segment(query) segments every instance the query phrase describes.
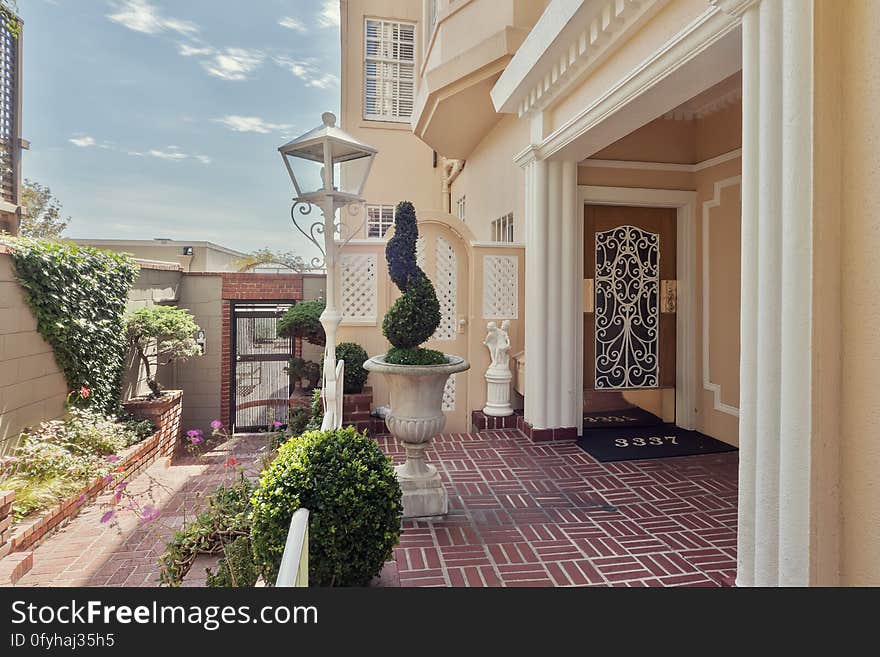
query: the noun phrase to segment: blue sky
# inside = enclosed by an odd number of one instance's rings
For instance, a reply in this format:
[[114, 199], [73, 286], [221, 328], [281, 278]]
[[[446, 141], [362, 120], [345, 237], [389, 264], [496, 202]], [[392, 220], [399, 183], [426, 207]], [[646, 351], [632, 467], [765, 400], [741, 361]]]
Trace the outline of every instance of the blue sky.
[[303, 240], [296, 240], [288, 211], [293, 189], [276, 149], [281, 143], [319, 124], [321, 111], [339, 111], [339, 21], [337, 0], [19, 0], [24, 25], [23, 136], [31, 141], [31, 150], [24, 154], [24, 176], [50, 186], [72, 219], [67, 235], [74, 238], [168, 238], [212, 241], [244, 251], [267, 246], [280, 250], [303, 250]]

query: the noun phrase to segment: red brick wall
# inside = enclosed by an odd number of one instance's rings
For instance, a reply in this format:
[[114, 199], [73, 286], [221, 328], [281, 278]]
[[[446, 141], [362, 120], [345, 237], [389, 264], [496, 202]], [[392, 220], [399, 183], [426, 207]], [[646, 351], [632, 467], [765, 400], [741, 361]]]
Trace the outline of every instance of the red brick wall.
[[[301, 301], [303, 297], [303, 276], [298, 274], [222, 273], [222, 333], [221, 356], [221, 420], [227, 426], [232, 426], [233, 418], [231, 393], [231, 307], [233, 301]], [[301, 345], [298, 340], [294, 350], [297, 356], [301, 356]]]

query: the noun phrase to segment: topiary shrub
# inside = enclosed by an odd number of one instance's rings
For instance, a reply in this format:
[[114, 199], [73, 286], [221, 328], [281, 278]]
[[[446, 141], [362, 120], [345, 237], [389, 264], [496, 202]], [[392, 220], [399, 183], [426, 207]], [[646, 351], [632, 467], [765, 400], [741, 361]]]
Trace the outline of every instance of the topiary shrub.
[[299, 302], [291, 307], [279, 320], [277, 326], [277, 334], [282, 337], [295, 338], [301, 338], [314, 345], [324, 347], [326, 343], [325, 333], [320, 321], [320, 316], [323, 312], [326, 304], [323, 299]]
[[297, 508], [309, 508], [309, 582], [317, 586], [365, 586], [381, 569], [399, 538], [402, 508], [401, 491], [390, 460], [373, 440], [350, 427], [341, 430], [324, 432], [308, 432], [282, 445], [275, 461], [262, 475], [253, 499], [252, 543], [255, 556], [266, 582], [274, 582], [277, 576], [292, 516]]
[[416, 260], [416, 244], [418, 237], [417, 219], [412, 203], [404, 201], [398, 204], [395, 210], [395, 233], [386, 246], [386, 256], [390, 277], [402, 294], [389, 309], [383, 320], [383, 334], [395, 348], [386, 353], [386, 362], [397, 364], [409, 364], [401, 361], [418, 361], [422, 364], [444, 364], [447, 360], [440, 353], [440, 360], [436, 356], [439, 352], [428, 354], [428, 350], [419, 349], [419, 345], [428, 340], [436, 330], [441, 320], [440, 307], [433, 285], [425, 274], [418, 266]]
[[344, 381], [343, 385], [345, 394], [356, 394], [361, 393], [366, 382], [368, 373], [363, 367], [364, 363], [369, 357], [365, 350], [356, 343], [347, 342], [338, 344], [335, 351], [337, 360], [345, 360], [344, 375]]

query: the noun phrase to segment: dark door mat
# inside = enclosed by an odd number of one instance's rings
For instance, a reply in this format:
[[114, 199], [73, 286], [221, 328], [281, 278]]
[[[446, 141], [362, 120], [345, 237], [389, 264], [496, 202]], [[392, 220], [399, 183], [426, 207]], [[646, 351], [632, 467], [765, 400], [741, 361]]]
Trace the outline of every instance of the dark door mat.
[[624, 461], [709, 454], [736, 451], [736, 447], [695, 431], [681, 429], [671, 424], [662, 424], [649, 427], [627, 427], [616, 429], [591, 429], [585, 426], [582, 438], [578, 440], [577, 445], [600, 462]]
[[591, 429], [608, 428], [641, 427], [663, 425], [661, 418], [647, 411], [637, 407], [632, 407], [616, 410], [585, 412], [583, 416], [583, 425], [585, 430]]

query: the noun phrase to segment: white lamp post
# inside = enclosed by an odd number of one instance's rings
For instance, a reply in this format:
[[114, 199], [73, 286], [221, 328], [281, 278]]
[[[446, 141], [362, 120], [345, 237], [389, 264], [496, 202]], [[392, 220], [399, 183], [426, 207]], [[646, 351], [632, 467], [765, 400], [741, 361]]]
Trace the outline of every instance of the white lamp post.
[[[358, 231], [350, 231], [341, 219], [336, 221], [336, 211], [344, 207], [363, 204], [362, 191], [377, 150], [358, 141], [335, 125], [336, 117], [330, 112], [322, 114], [322, 125], [283, 145], [279, 149], [296, 191], [291, 210], [291, 217], [297, 229], [318, 248], [323, 256], [312, 259], [311, 266], [318, 269], [323, 263], [326, 273], [326, 307], [320, 318], [326, 337], [324, 360], [322, 393], [325, 412], [321, 430], [337, 429], [342, 426], [342, 363], [338, 372], [335, 354], [336, 332], [342, 316], [337, 304], [337, 253]], [[313, 206], [320, 208], [323, 218], [308, 224]], [[340, 235], [341, 243], [337, 245], [336, 234]]]

